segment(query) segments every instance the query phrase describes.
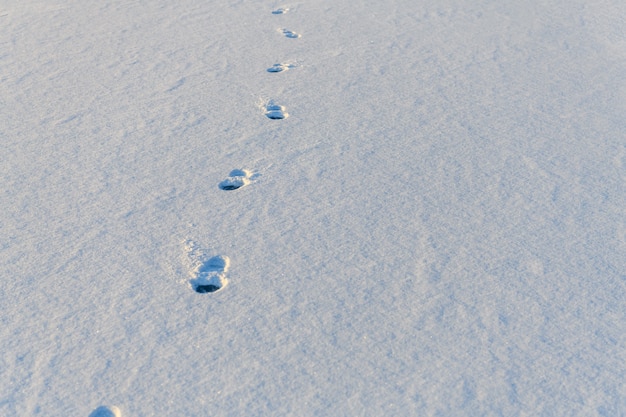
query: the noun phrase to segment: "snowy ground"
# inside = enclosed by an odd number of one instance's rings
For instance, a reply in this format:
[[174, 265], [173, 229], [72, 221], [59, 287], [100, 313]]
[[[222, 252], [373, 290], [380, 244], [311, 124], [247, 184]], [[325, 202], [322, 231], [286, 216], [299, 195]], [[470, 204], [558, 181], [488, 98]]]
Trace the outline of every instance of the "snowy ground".
[[[618, 0], [386, 0], [235, 1], [199, 0], [5, 0], [0, 7], [0, 174], [2, 179], [0, 265], [0, 416], [87, 416], [102, 405], [118, 406], [122, 416], [462, 416], [626, 416], [626, 3]], [[198, 284], [211, 291], [201, 294], [193, 290]]]

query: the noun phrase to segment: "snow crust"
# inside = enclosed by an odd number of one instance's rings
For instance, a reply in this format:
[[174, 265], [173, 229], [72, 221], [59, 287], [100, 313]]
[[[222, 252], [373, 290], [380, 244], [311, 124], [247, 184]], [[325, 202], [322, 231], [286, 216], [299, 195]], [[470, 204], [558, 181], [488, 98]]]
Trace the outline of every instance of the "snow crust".
[[[247, 415], [422, 416], [613, 416], [626, 415], [626, 3], [615, 0], [465, 0], [311, 1], [122, 0], [5, 0], [0, 7], [0, 231], [0, 312], [0, 416], [85, 416], [108, 412], [125, 416], [242, 416]], [[203, 273], [228, 284], [219, 291], [199, 294], [192, 288]], [[266, 118], [266, 114], [288, 110], [289, 118]], [[234, 179], [238, 189], [219, 187]]]

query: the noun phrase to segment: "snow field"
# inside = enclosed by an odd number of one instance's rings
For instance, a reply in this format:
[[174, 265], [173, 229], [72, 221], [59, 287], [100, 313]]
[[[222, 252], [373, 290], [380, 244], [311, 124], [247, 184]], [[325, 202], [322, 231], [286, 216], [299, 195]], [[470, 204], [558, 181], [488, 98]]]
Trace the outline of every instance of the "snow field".
[[615, 1], [443, 2], [357, 0], [346, 4], [322, 0], [303, 3], [180, 1], [7, 1], [0, 10], [0, 172], [3, 178], [0, 260], [2, 266], [0, 348], [0, 415], [196, 416], [201, 415], [624, 415], [626, 409], [624, 384], [626, 229], [624, 220], [626, 168], [623, 4]]

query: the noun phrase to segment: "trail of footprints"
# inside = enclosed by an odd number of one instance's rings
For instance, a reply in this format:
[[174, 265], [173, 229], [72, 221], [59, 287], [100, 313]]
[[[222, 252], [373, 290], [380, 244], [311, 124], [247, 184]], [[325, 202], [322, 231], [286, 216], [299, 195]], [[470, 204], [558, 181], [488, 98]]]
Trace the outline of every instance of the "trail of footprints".
[[[290, 115], [287, 112], [285, 107], [271, 100], [265, 105], [265, 116], [273, 120], [281, 120], [286, 118]], [[281, 73], [296, 67], [291, 63], [276, 63], [266, 70], [270, 73]], [[301, 38], [300, 34], [294, 31], [283, 28], [277, 30], [287, 38], [296, 39]], [[277, 15], [282, 15], [288, 12], [290, 8], [282, 7], [272, 11], [272, 14]]]
[[[230, 265], [230, 258], [222, 255], [206, 256], [203, 250], [198, 249], [193, 242], [188, 242], [185, 246], [189, 261], [191, 261], [190, 272], [191, 278], [189, 282], [193, 290], [199, 294], [216, 293], [224, 289], [229, 283], [227, 275]], [[238, 190], [250, 184], [254, 176], [250, 171], [243, 169], [235, 169], [230, 172], [229, 176], [218, 184], [219, 189], [226, 191], [233, 191]], [[266, 117], [273, 120], [282, 120], [289, 116], [285, 107], [270, 99], [263, 107]], [[114, 406], [101, 406], [92, 411], [89, 417], [122, 417], [120, 409]], [[278, 73], [286, 71], [296, 66], [290, 63], [277, 63], [267, 69], [267, 73]], [[285, 29], [278, 29], [282, 34], [288, 38], [296, 39], [302, 37], [298, 33]], [[271, 12], [275, 15], [281, 15], [288, 12], [289, 8], [280, 8]]]
[[[220, 255], [208, 257], [203, 254], [196, 254], [194, 247], [187, 247], [190, 256], [196, 259], [190, 272], [191, 276], [190, 284], [195, 292], [202, 294], [219, 292], [227, 286], [229, 281], [226, 274], [230, 266], [230, 258]], [[253, 176], [250, 171], [243, 169], [235, 169], [230, 172], [229, 176], [219, 183], [218, 188], [224, 191], [233, 191], [238, 190], [250, 184]], [[289, 116], [284, 106], [277, 103], [273, 100], [269, 100], [262, 106], [265, 116], [272, 120], [283, 120]], [[292, 63], [277, 63], [266, 69], [267, 73], [281, 73], [297, 67]], [[282, 28], [277, 30], [289, 39], [297, 39], [301, 37], [299, 33]], [[290, 8], [282, 7], [271, 11], [275, 15], [285, 15]], [[93, 414], [99, 416], [117, 416], [114, 411], [101, 409], [102, 414]]]

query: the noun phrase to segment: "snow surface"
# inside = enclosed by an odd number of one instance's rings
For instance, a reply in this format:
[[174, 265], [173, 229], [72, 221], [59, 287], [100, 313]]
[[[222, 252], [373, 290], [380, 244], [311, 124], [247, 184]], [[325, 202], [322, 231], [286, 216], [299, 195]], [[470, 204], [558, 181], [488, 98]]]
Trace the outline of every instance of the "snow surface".
[[[103, 412], [128, 416], [417, 416], [625, 416], [626, 405], [626, 2], [615, 0], [350, 0], [271, 1], [267, 0], [4, 0], [0, 8], [1, 271], [0, 308], [0, 416], [86, 416]], [[217, 275], [229, 286], [201, 295], [191, 288], [201, 273]], [[246, 173], [238, 190], [220, 189], [235, 170]], [[286, 111], [290, 117], [271, 121], [266, 112]], [[229, 268], [217, 268], [213, 259], [229, 259]]]

